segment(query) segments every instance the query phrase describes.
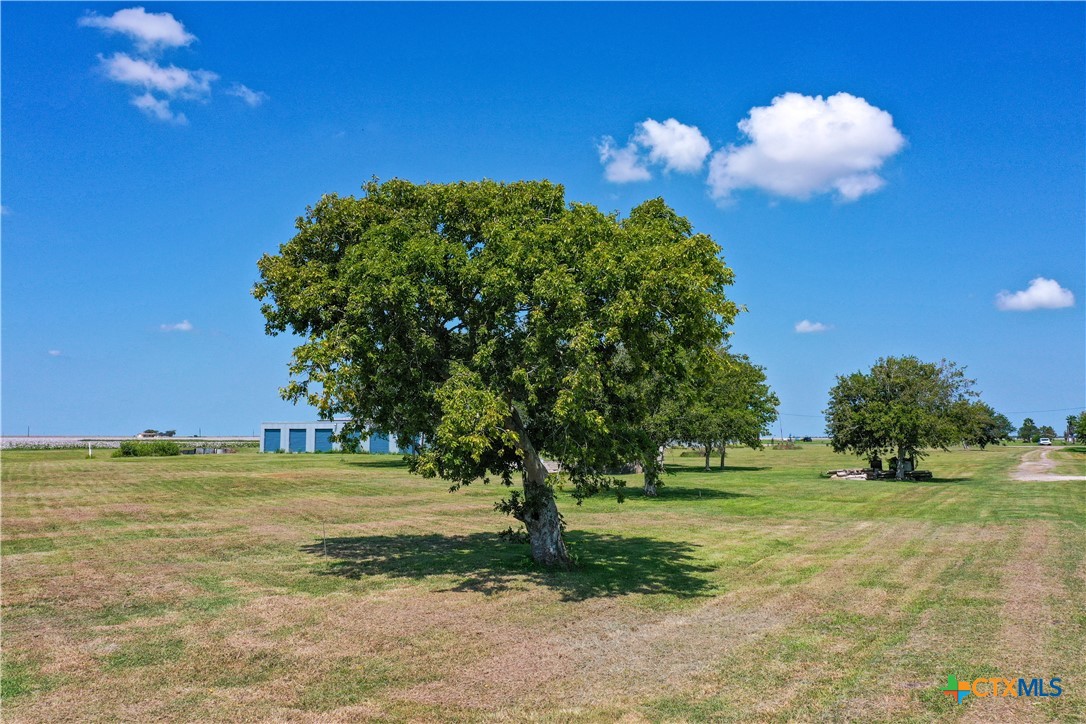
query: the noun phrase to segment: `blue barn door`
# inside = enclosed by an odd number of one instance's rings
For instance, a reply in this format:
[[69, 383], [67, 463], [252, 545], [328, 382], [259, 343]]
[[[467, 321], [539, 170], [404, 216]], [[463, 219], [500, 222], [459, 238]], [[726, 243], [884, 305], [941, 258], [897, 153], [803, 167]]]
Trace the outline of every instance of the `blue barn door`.
[[294, 453], [301, 453], [306, 452], [306, 429], [289, 429], [289, 452]]
[[382, 453], [386, 454], [389, 453], [389, 441], [387, 435], [375, 432], [371, 434], [369, 441], [369, 452], [378, 454]]
[[281, 446], [281, 429], [265, 429], [264, 434], [264, 452], [275, 452], [279, 450]]
[[332, 439], [333, 429], [315, 429], [315, 452], [333, 452]]

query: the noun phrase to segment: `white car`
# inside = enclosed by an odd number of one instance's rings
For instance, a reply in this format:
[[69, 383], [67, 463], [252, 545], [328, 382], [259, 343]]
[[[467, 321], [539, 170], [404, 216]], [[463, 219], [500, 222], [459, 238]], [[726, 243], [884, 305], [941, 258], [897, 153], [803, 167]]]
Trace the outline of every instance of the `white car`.
[[1038, 444], [1042, 446], [1050, 446], [1052, 443], [1050, 438], [1046, 437], [1040, 437]]

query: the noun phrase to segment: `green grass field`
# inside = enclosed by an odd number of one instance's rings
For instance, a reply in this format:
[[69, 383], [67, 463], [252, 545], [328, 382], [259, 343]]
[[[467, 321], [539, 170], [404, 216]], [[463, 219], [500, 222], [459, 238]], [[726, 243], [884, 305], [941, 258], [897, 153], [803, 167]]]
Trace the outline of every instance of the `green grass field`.
[[[411, 477], [396, 456], [238, 455], [121, 459], [75, 451], [9, 451], [2, 454], [3, 721], [347, 721], [370, 720], [711, 721], [878, 720], [1069, 721], [1086, 717], [1086, 482], [1024, 483], [1008, 479], [1024, 447], [933, 454], [922, 465], [937, 475], [931, 483], [828, 481], [818, 471], [858, 464], [816, 443], [791, 451], [731, 451], [726, 472], [701, 472], [699, 458], [673, 456], [660, 498], [643, 499], [634, 488], [624, 504], [600, 497], [577, 507], [566, 493], [560, 499], [578, 568], [567, 574], [533, 568], [524, 545], [501, 542], [495, 533], [511, 522], [491, 510], [504, 489], [479, 484], [451, 495], [444, 483]], [[1062, 697], [949, 699], [941, 693], [949, 674], [965, 681], [984, 676], [1062, 678]], [[1084, 474], [1086, 450], [1058, 449], [1062, 472]]]

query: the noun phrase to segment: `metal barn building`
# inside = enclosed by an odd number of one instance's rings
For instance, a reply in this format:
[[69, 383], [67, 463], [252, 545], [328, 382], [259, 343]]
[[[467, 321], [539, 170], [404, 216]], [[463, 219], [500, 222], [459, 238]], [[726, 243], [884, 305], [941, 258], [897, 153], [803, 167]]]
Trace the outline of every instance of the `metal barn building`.
[[[331, 440], [333, 434], [338, 433], [348, 420], [326, 420], [309, 422], [261, 422], [260, 452], [274, 452], [278, 450], [291, 453], [340, 451], [341, 445]], [[360, 449], [370, 453], [400, 453], [394, 437], [381, 433], [375, 433], [361, 441]]]

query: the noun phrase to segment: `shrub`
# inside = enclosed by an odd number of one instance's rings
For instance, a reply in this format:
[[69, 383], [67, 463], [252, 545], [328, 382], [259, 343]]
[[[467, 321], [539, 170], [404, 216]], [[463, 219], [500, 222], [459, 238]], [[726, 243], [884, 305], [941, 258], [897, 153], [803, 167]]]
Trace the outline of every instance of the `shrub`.
[[180, 455], [180, 446], [177, 442], [163, 441], [142, 442], [130, 441], [122, 441], [117, 451], [113, 453], [114, 457], [172, 456]]

